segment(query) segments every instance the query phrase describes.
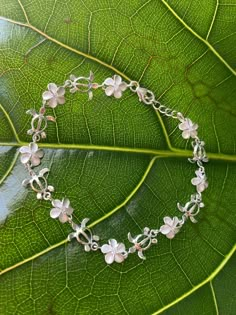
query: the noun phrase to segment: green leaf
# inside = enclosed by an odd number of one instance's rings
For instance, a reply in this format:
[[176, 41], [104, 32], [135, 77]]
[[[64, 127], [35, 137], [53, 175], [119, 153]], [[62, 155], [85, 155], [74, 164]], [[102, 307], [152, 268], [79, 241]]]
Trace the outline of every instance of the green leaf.
[[[1, 255], [0, 314], [151, 314], [156, 313], [187, 314], [234, 314], [236, 310], [235, 299], [235, 281], [231, 280], [235, 263], [235, 237], [236, 217], [235, 213], [236, 197], [235, 191], [236, 159], [235, 99], [236, 95], [235, 74], [236, 39], [235, 26], [236, 0], [208, 1], [200, 2], [192, 1], [83, 1], [73, 0], [65, 2], [50, 1], [0, 0], [1, 75], [0, 80], [0, 183]], [[210, 160], [207, 169], [209, 187], [204, 194], [205, 207], [200, 215], [198, 224], [187, 223], [173, 241], [160, 237], [158, 244], [147, 251], [147, 261], [142, 261], [134, 255], [123, 264], [107, 266], [99, 253], [87, 253], [75, 242], [67, 243], [66, 238], [71, 229], [49, 218], [50, 205], [45, 202], [37, 201], [33, 192], [20, 185], [27, 175], [18, 158], [18, 148], [31, 141], [25, 132], [29, 129], [30, 117], [24, 113], [29, 108], [39, 109], [42, 94], [49, 82], [62, 83], [71, 73], [88, 76], [90, 69], [94, 72], [97, 83], [116, 73], [125, 78], [140, 81], [141, 85], [152, 90], [162, 103], [182, 112], [199, 124], [200, 137], [204, 139]], [[191, 145], [182, 139], [173, 120], [160, 117], [149, 107], [142, 104], [128, 91], [120, 101], [105, 97], [103, 91], [97, 91], [89, 103], [86, 95], [70, 95], [65, 105], [51, 111], [57, 122], [49, 123], [47, 139], [40, 146], [46, 150], [43, 165], [50, 168], [49, 181], [56, 189], [55, 198], [69, 197], [78, 220], [89, 216], [94, 231], [105, 241], [112, 237], [124, 242], [130, 230], [135, 236], [144, 226], [156, 227], [161, 226], [163, 215], [177, 215], [176, 202], [185, 203], [194, 190], [190, 183], [195, 169], [186, 159], [191, 156]]]

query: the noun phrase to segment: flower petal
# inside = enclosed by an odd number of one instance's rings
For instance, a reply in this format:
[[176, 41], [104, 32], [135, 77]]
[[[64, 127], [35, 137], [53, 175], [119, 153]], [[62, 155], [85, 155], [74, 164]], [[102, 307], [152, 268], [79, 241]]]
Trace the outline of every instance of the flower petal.
[[62, 206], [66, 208], [68, 208], [70, 204], [70, 202], [68, 198], [63, 198], [62, 202]]
[[178, 217], [175, 216], [173, 219], [173, 223], [172, 226], [175, 227], [178, 225], [179, 221]]
[[165, 235], [168, 235], [166, 234], [170, 233], [171, 229], [170, 226], [166, 225], [164, 225], [160, 227], [160, 232]]
[[50, 91], [55, 95], [57, 92], [58, 88], [56, 84], [54, 83], [49, 83], [48, 86], [48, 90]]
[[68, 217], [66, 213], [62, 213], [62, 211], [59, 216], [59, 221], [62, 223], [64, 223], [68, 221]]
[[175, 235], [174, 231], [171, 231], [165, 236], [169, 239], [173, 239]]
[[53, 96], [52, 92], [48, 91], [46, 91], [42, 93], [42, 96], [43, 100], [47, 100], [46, 101], [52, 98]]
[[68, 207], [67, 209], [66, 207], [66, 213], [67, 215], [71, 215], [73, 213], [74, 209], [72, 207]]
[[114, 91], [114, 97], [118, 99], [122, 97], [122, 92], [118, 89]]
[[37, 157], [42, 158], [44, 155], [44, 151], [41, 149], [36, 152]]
[[32, 155], [31, 158], [31, 165], [33, 166], [37, 166], [41, 163], [40, 158], [36, 155]]
[[57, 100], [58, 104], [63, 105], [65, 102], [65, 97], [64, 96], [61, 96], [57, 97]]
[[107, 253], [111, 252], [112, 251], [112, 247], [110, 245], [106, 244], [104, 244], [103, 246], [102, 244], [101, 251], [101, 252], [106, 254]]
[[113, 86], [109, 86], [105, 89], [105, 93], [107, 96], [111, 96], [114, 92], [114, 87]]
[[114, 81], [115, 85], [120, 85], [122, 81], [122, 78], [118, 75], [114, 75], [113, 79], [114, 77]]
[[57, 90], [57, 94], [59, 97], [64, 96], [65, 92], [65, 88], [63, 87], [59, 87]]
[[29, 144], [29, 147], [32, 153], [33, 153], [37, 152], [38, 148], [38, 145], [36, 143], [32, 142]]
[[52, 208], [54, 209], [51, 209], [50, 213], [50, 217], [56, 219], [54, 218], [58, 218], [61, 213], [61, 210], [57, 208]]
[[188, 129], [192, 129], [193, 123], [189, 118], [186, 118], [186, 121], [185, 119], [187, 127]]
[[[197, 130], [198, 128], [198, 124], [194, 123], [192, 127], [192, 130]], [[203, 144], [202, 144], [203, 146], [205, 145]]]
[[123, 82], [119, 85], [119, 89], [122, 91], [125, 91], [127, 88], [127, 84], [124, 82]]
[[31, 155], [30, 153], [23, 153], [21, 156], [21, 163], [25, 164], [29, 162]]
[[207, 182], [203, 182], [198, 185], [197, 186], [197, 190], [198, 192], [202, 192], [208, 187], [208, 183]]
[[114, 86], [114, 82], [115, 83], [113, 79], [112, 78], [109, 78], [105, 79], [106, 80], [102, 83], [109, 86]]
[[122, 263], [124, 260], [125, 259], [123, 255], [119, 253], [114, 256], [116, 257], [114, 257], [116, 262], [118, 263]]
[[190, 131], [188, 130], [184, 130], [182, 133], [182, 137], [185, 139], [189, 139], [190, 137]]
[[56, 199], [54, 200], [52, 200], [52, 204], [54, 207], [61, 208], [62, 206], [62, 202], [60, 200]]
[[191, 131], [190, 134], [191, 138], [195, 138], [197, 135], [197, 131], [195, 130]]
[[165, 224], [172, 226], [173, 222], [173, 220], [169, 217], [164, 217], [163, 220]]
[[119, 243], [116, 249], [116, 253], [124, 253], [126, 251], [125, 246], [123, 243]]
[[202, 180], [201, 178], [195, 177], [196, 178], [192, 178], [191, 181], [192, 185], [196, 185], [195, 186], [200, 184]]
[[109, 241], [108, 241], [110, 245], [114, 248], [116, 248], [118, 245], [117, 241], [114, 239], [109, 239]]
[[115, 258], [113, 254], [113, 253], [110, 252], [105, 255], [105, 260], [107, 264], [112, 264], [114, 262], [114, 258]]
[[31, 153], [29, 146], [22, 146], [19, 150], [20, 153]]
[[51, 108], [55, 108], [57, 105], [57, 99], [58, 98], [54, 97], [50, 99], [48, 103], [48, 104]]

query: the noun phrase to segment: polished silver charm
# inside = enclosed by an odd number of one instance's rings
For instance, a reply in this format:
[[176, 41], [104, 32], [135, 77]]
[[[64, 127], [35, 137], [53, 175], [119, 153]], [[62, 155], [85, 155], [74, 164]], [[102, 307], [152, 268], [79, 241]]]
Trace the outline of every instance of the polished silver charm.
[[135, 253], [137, 250], [139, 258], [143, 259], [147, 259], [146, 258], [143, 254], [143, 251], [147, 250], [151, 245], [152, 244], [156, 244], [157, 242], [157, 236], [159, 231], [157, 230], [150, 229], [147, 227], [146, 226], [143, 230], [143, 233], [140, 234], [134, 237], [132, 237], [130, 231], [128, 234], [128, 240], [135, 245], [129, 248], [129, 253]]
[[37, 199], [51, 200], [51, 194], [54, 190], [54, 187], [50, 185], [48, 185], [47, 180], [45, 177], [45, 174], [49, 172], [49, 169], [47, 168], [43, 168], [45, 169], [40, 170], [38, 174], [33, 173], [31, 179], [26, 179], [22, 182], [23, 186], [27, 186], [28, 184], [31, 186], [32, 190], [36, 192], [37, 194]]
[[86, 225], [89, 220], [90, 219], [86, 218], [82, 220], [81, 224], [78, 225], [74, 223], [72, 223], [72, 228], [73, 228], [75, 232], [73, 232], [68, 235], [68, 239], [69, 241], [74, 238], [76, 238], [77, 241], [84, 246], [85, 251], [87, 252], [91, 250], [95, 251], [96, 250], [100, 247], [99, 246], [97, 242], [99, 241], [99, 237], [97, 235], [93, 235], [91, 231]]

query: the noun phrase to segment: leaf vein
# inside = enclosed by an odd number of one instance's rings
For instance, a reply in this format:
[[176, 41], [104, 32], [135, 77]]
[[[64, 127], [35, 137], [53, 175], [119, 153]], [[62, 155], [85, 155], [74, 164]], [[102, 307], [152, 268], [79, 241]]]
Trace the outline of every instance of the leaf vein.
[[208, 41], [203, 38], [197, 33], [185, 22], [180, 17], [173, 9], [165, 0], [161, 0], [162, 2], [166, 7], [180, 23], [184, 25], [188, 31], [189, 31], [196, 37], [205, 44], [220, 61], [235, 75], [236, 75], [236, 72], [216, 50]]
[[210, 283], [210, 286], [213, 299], [215, 308], [216, 310], [216, 315], [220, 315], [219, 314], [218, 306], [215, 293], [214, 288], [212, 282], [213, 281], [208, 282]]

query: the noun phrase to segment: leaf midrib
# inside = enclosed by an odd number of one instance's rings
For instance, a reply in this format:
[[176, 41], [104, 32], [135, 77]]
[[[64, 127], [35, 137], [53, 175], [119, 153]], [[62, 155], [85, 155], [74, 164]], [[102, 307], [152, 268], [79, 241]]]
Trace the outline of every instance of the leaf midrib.
[[[102, 151], [115, 152], [136, 154], [140, 154], [156, 156], [169, 158], [173, 157], [184, 158], [190, 158], [192, 155], [192, 151], [188, 150], [178, 149], [171, 147], [171, 150], [164, 150], [141, 148], [124, 147], [116, 146], [97, 145], [85, 144], [67, 144], [59, 143], [61, 144], [55, 143], [39, 143], [38, 145], [40, 148], [51, 149], [81, 150], [89, 150]], [[207, 152], [207, 156], [208, 156], [210, 160], [222, 161], [229, 162], [236, 162], [236, 155], [232, 154], [215, 153], [211, 152]], [[18, 142], [20, 143], [12, 142], [0, 142], [0, 146], [7, 146], [18, 147], [25, 146], [29, 144], [28, 142]]]
[[209, 41], [200, 36], [196, 31], [195, 31], [182, 19], [180, 17], [173, 9], [165, 0], [161, 0], [162, 2], [165, 6], [173, 15], [181, 24], [197, 38], [207, 46], [212, 52], [230, 71], [233, 75], [236, 75], [236, 72], [227, 62], [217, 51], [209, 42]]
[[[169, 157], [192, 157], [192, 151], [184, 150], [177, 148], [172, 147], [166, 130], [162, 119], [159, 113], [156, 112], [157, 116], [159, 119], [169, 150], [162, 150], [142, 148], [121, 147], [117, 146], [96, 145], [90, 144], [74, 144], [52, 143], [40, 143], [39, 146], [43, 148], [58, 149], [67, 149], [92, 150], [96, 150], [117, 152], [121, 152], [141, 154], [147, 154], [156, 156]], [[21, 141], [19, 137], [12, 121], [9, 115], [3, 106], [0, 103], [0, 108], [3, 112], [11, 128], [17, 142], [0, 142], [0, 146], [14, 146], [19, 147], [23, 146], [28, 145], [28, 142]], [[236, 155], [232, 154], [227, 154], [207, 152], [209, 159], [215, 160], [219, 160], [235, 162], [236, 160]]]

